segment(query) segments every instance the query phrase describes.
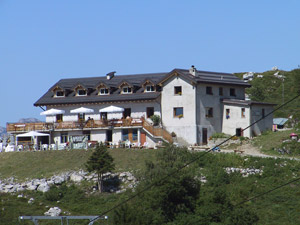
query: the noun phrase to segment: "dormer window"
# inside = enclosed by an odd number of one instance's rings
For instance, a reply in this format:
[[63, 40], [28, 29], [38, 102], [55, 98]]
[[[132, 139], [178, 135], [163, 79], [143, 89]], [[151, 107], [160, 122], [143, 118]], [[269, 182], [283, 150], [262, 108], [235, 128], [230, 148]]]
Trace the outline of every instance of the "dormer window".
[[96, 87], [97, 91], [98, 91], [98, 95], [109, 95], [110, 93], [110, 87], [105, 84], [105, 83], [100, 82]]
[[65, 92], [61, 87], [57, 86], [56, 87], [52, 89], [53, 94], [54, 93], [53, 97], [65, 97]]
[[100, 88], [99, 91], [99, 95], [108, 95], [109, 93], [109, 92], [108, 88]]
[[152, 85], [147, 85], [145, 88], [145, 92], [154, 92], [154, 86]]
[[124, 86], [122, 89], [122, 93], [124, 94], [128, 94], [132, 93], [132, 88], [128, 86]]
[[64, 92], [62, 91], [56, 91], [56, 97], [64, 97]]
[[55, 91], [54, 97], [64, 97], [65, 96], [64, 91], [60, 90], [56, 90], [58, 91]]
[[86, 96], [87, 95], [87, 91], [83, 89], [78, 89], [77, 92], [77, 96]]

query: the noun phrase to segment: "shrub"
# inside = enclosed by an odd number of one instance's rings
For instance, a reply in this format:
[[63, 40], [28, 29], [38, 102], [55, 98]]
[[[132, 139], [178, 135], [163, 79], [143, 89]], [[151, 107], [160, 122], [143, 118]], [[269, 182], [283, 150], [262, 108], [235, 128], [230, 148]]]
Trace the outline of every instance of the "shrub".
[[50, 190], [49, 191], [45, 193], [45, 199], [49, 201], [53, 201], [52, 202], [60, 200], [62, 197], [63, 199], [63, 194], [62, 190], [59, 189], [59, 188], [55, 186], [51, 186]]
[[211, 136], [213, 139], [220, 138], [227, 138], [231, 136], [223, 133], [215, 133]]
[[156, 126], [160, 124], [161, 120], [160, 116], [158, 115], [153, 115], [149, 118], [153, 121], [153, 125]]

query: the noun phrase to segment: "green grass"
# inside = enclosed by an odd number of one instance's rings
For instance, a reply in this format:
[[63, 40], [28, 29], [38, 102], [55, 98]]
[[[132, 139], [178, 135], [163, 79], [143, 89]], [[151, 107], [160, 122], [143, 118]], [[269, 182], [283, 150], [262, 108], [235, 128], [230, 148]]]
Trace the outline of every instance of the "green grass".
[[[250, 197], [258, 195], [300, 176], [300, 162], [291, 160], [248, 157], [246, 159], [235, 154], [205, 154], [195, 152], [193, 156], [200, 158], [195, 163], [196, 168], [202, 168], [199, 171], [210, 179], [214, 179], [217, 168], [234, 167], [263, 169], [263, 175], [254, 175], [244, 178], [237, 174], [233, 174], [229, 177], [230, 182], [221, 185], [230, 197], [231, 201], [236, 204]], [[25, 225], [34, 224], [31, 222], [18, 222], [18, 216], [23, 215], [43, 215], [49, 207], [59, 206], [63, 212], [67, 212], [71, 215], [98, 215], [127, 198], [130, 192], [119, 194], [111, 194], [107, 193], [101, 194], [96, 193], [92, 194], [85, 194], [88, 187], [84, 184], [81, 186], [68, 186], [62, 185], [59, 189], [63, 194], [59, 200], [52, 200], [45, 194], [38, 192], [31, 192], [27, 191], [23, 193], [26, 198], [17, 198], [17, 195], [5, 194], [0, 194], [0, 225], [20, 224]], [[28, 177], [49, 176], [67, 170], [82, 168], [82, 166], [92, 151], [78, 150], [70, 151], [36, 152], [6, 153], [0, 154], [0, 167], [1, 175], [5, 175], [8, 177], [14, 175], [22, 178]], [[245, 205], [256, 212], [259, 217], [259, 224], [300, 224], [299, 210], [300, 208], [300, 182], [295, 182], [268, 194], [246, 203]], [[116, 171], [143, 170], [145, 160], [155, 160], [155, 154], [158, 150], [111, 149], [110, 152], [116, 161]], [[214, 189], [204, 185], [200, 188], [204, 195], [210, 195], [214, 193]], [[283, 133], [278, 132], [273, 134], [266, 134], [279, 138], [285, 138]], [[58, 224], [60, 221], [43, 221], [38, 224]], [[261, 137], [259, 144], [267, 146], [267, 142], [264, 137]], [[73, 221], [69, 224], [87, 224], [87, 221]], [[31, 196], [35, 199], [33, 204], [26, 203]], [[105, 224], [113, 224], [110, 219]], [[101, 221], [94, 224], [104, 224]], [[111, 218], [112, 214], [107, 214]]]
[[280, 154], [272, 149], [277, 148], [283, 143], [281, 142], [290, 138], [289, 135], [291, 134], [289, 133], [296, 132], [295, 130], [287, 130], [285, 131], [281, 131], [275, 132], [269, 131], [265, 132], [261, 135], [257, 137], [255, 137], [252, 141], [253, 145], [257, 147], [264, 153], [272, 155], [278, 155]]
[[[84, 165], [91, 154], [92, 150], [72, 150], [70, 151], [49, 151], [27, 152], [22, 152], [0, 153], [0, 179], [11, 177], [14, 177], [20, 181], [24, 180], [27, 178], [40, 178], [51, 177], [52, 175], [67, 171], [85, 169]], [[116, 171], [132, 171], [141, 169], [144, 165], [144, 161], [147, 159], [151, 160], [154, 159], [156, 150], [150, 150], [148, 149], [144, 150], [122, 149], [110, 149], [109, 151], [113, 157], [116, 165]]]

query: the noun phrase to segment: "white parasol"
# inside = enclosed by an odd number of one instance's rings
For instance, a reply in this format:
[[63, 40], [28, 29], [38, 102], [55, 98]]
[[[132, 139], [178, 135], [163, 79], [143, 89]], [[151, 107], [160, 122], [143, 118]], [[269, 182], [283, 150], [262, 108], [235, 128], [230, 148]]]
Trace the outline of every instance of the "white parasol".
[[72, 113], [92, 113], [95, 111], [92, 109], [82, 107], [75, 109], [69, 111]]
[[66, 111], [62, 110], [52, 108], [52, 109], [47, 110], [40, 113], [40, 115], [47, 115], [45, 116], [50, 115], [64, 114], [65, 112]]
[[124, 108], [113, 106], [112, 105], [110, 106], [99, 110], [99, 112], [113, 113], [117, 113], [125, 111], [124, 110]]

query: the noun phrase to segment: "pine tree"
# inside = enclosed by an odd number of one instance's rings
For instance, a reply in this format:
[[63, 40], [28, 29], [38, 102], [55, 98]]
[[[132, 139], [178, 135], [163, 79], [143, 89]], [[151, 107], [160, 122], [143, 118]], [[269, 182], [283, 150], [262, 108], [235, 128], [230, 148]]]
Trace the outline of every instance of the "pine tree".
[[103, 174], [108, 173], [106, 172], [111, 172], [115, 167], [112, 156], [109, 153], [105, 145], [101, 143], [101, 144], [97, 146], [85, 165], [88, 171], [91, 172], [95, 172], [97, 173], [98, 183], [98, 189], [102, 194], [103, 190]]

